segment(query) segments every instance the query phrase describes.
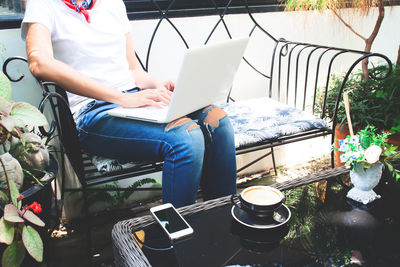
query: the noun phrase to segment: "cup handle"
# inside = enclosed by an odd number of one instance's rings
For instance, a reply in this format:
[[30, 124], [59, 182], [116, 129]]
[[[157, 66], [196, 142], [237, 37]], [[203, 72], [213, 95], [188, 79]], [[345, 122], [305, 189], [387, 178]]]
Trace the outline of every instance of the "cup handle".
[[242, 209], [242, 207], [241, 202], [239, 198], [239, 194], [234, 194], [231, 196], [231, 200], [232, 204], [233, 204], [240, 209]]

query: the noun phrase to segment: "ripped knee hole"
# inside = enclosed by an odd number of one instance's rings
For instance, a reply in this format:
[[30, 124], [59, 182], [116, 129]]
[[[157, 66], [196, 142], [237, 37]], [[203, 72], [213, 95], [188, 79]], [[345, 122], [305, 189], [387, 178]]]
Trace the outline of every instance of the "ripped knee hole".
[[[182, 125], [187, 122], [192, 121], [190, 118], [185, 117], [181, 117], [169, 123], [165, 128], [166, 131], [168, 131], [181, 125]], [[195, 123], [188, 125], [187, 130], [189, 131], [191, 130], [200, 127]]]
[[[217, 107], [213, 107], [208, 113], [205, 119], [204, 118], [204, 122], [216, 128], [220, 125], [219, 124], [220, 119], [221, 119], [227, 115], [223, 110]], [[211, 108], [213, 106], [208, 106], [202, 111], [205, 112]]]

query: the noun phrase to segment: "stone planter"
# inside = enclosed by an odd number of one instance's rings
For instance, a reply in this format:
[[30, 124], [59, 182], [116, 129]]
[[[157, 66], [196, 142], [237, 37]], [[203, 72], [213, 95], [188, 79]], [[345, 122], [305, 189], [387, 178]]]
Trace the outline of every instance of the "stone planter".
[[380, 198], [380, 195], [377, 195], [372, 189], [378, 184], [382, 174], [383, 163], [377, 163], [373, 164], [369, 169], [365, 169], [362, 163], [356, 163], [354, 170], [350, 170], [350, 180], [354, 187], [347, 193], [347, 197], [354, 200], [362, 203], [367, 204], [375, 200]]

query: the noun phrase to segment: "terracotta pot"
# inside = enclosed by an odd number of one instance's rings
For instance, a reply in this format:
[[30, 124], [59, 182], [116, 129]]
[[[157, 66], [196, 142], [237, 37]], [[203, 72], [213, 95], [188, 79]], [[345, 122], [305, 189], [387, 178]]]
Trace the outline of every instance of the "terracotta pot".
[[396, 132], [398, 133], [389, 136], [389, 140], [388, 141], [389, 143], [394, 145], [398, 147], [397, 151], [399, 151], [400, 149], [400, 132]]
[[[339, 148], [339, 140], [344, 139], [345, 139], [347, 135], [350, 135], [349, 129], [347, 123], [343, 126], [342, 132], [341, 129], [342, 127], [338, 124], [335, 129], [335, 138], [334, 142], [335, 148]], [[334, 151], [335, 159], [335, 166], [337, 167], [344, 166], [345, 164], [345, 163], [340, 161], [340, 155], [344, 152], [341, 152], [336, 150]]]

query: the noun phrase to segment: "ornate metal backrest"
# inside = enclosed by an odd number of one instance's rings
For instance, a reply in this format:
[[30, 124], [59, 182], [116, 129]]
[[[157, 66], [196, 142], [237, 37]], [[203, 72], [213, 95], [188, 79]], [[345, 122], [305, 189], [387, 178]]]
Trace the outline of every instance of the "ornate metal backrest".
[[[56, 125], [58, 135], [63, 147], [62, 148], [69, 160], [81, 183], [86, 183], [84, 176], [84, 168], [82, 156], [82, 152], [75, 123], [69, 107], [67, 95], [63, 88], [54, 83], [38, 81], [47, 93], [44, 97], [39, 106], [39, 109], [43, 111], [47, 103], [49, 103], [53, 111], [54, 117], [52, 124], [52, 129]], [[46, 132], [42, 130], [42, 134], [53, 134], [51, 129]]]
[[[249, 6], [247, 0], [229, 0], [225, 1], [207, 0], [214, 8], [214, 14], [218, 19], [202, 43], [207, 43], [221, 33], [221, 27], [227, 38], [233, 38], [231, 21], [226, 18], [232, 14], [236, 14], [238, 9], [246, 10], [248, 18], [251, 24], [248, 34], [252, 39], [256, 34], [258, 42], [259, 36], [263, 36], [262, 42], [265, 46], [265, 50], [257, 51], [256, 57], [250, 58], [245, 55], [243, 60], [260, 78], [265, 80], [265, 95], [292, 106], [314, 113], [316, 105], [320, 105], [321, 112], [320, 117], [325, 118], [327, 92], [329, 88], [330, 78], [333, 73], [335, 64], [340, 65], [344, 59], [351, 58], [348, 64], [349, 67], [344, 69], [342, 87], [336, 101], [336, 108], [334, 117], [334, 126], [336, 122], [336, 112], [342, 97], [342, 91], [351, 72], [363, 59], [375, 57], [383, 59], [389, 66], [389, 72], [382, 79], [389, 75], [391, 70], [391, 62], [386, 56], [375, 53], [368, 53], [363, 51], [299, 42], [295, 42], [283, 39], [278, 39], [268, 32], [266, 28], [258, 22], [257, 15]], [[144, 55], [138, 58], [144, 69], [150, 71], [151, 59], [155, 49], [154, 42], [161, 34], [161, 25], [166, 22], [176, 34], [167, 35], [168, 40], [163, 40], [163, 46], [173, 43], [170, 38], [177, 38], [185, 48], [189, 48], [189, 42], [173, 19], [175, 7], [178, 0], [165, 1], [162, 6], [153, 0], [154, 9], [159, 13]], [[317, 90], [322, 90], [323, 103], [316, 103]], [[232, 100], [231, 93], [227, 96], [227, 101]], [[172, 50], [172, 47], [166, 47], [165, 51]], [[249, 88], [241, 88], [242, 91]], [[260, 65], [261, 60], [264, 64]]]

